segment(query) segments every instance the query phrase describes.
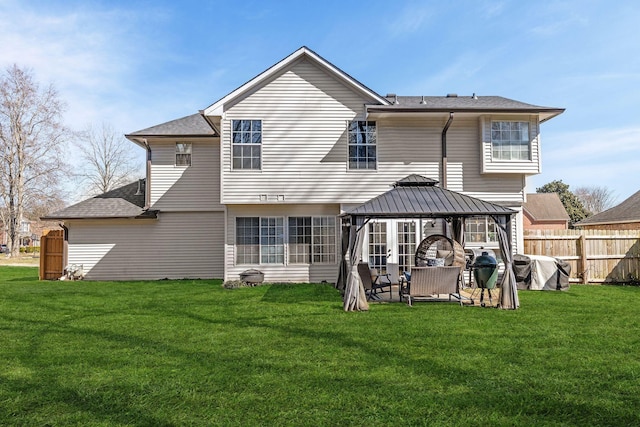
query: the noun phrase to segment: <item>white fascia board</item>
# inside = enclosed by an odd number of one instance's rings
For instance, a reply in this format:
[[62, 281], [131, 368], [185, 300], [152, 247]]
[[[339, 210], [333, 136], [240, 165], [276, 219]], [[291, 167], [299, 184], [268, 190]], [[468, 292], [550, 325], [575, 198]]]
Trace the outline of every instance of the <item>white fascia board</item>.
[[326, 69], [348, 86], [376, 100], [384, 105], [389, 105], [389, 102], [383, 97], [374, 92], [322, 58], [306, 47], [302, 47], [287, 57], [272, 66], [260, 74], [205, 109], [204, 114], [208, 116], [222, 116], [224, 112], [224, 105], [230, 101], [266, 81], [305, 55], [312, 59], [319, 65]]

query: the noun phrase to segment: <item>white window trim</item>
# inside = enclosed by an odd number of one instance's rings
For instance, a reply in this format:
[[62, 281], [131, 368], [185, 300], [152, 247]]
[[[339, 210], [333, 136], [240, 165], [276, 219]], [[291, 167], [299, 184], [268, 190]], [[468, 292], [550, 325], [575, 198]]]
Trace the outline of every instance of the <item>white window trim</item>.
[[[496, 119], [492, 118], [489, 122], [489, 146], [491, 157], [491, 161], [494, 163], [498, 163], [502, 162], [506, 163], [531, 162], [533, 157], [532, 148], [531, 125], [529, 120], [515, 119]], [[492, 132], [493, 130], [493, 124], [498, 122], [503, 123], [525, 123], [527, 127], [527, 133], [528, 159], [499, 159], [494, 156], [494, 144]]]
[[[378, 140], [378, 122], [375, 120], [362, 120], [353, 118], [353, 120], [348, 120], [346, 123], [347, 145], [346, 160], [346, 168], [348, 172], [374, 172], [378, 171], [378, 161], [379, 157]], [[374, 145], [376, 150], [375, 166], [373, 169], [367, 168], [351, 168], [350, 165], [349, 148], [350, 150], [351, 145], [349, 141], [350, 125], [353, 122], [371, 122], [375, 123], [375, 139], [376, 141]]]
[[[266, 266], [275, 266], [290, 265], [294, 266], [327, 265], [333, 265], [338, 263], [339, 259], [339, 255], [338, 248], [340, 236], [339, 221], [338, 217], [333, 215], [293, 215], [289, 216], [237, 216], [234, 221], [234, 233], [236, 233], [234, 237], [234, 265], [239, 266], [249, 266], [253, 265]], [[289, 222], [289, 218], [300, 218], [305, 217], [311, 218], [312, 235], [311, 250], [311, 263], [301, 263], [289, 262], [289, 233], [288, 228]], [[283, 263], [262, 263], [262, 233], [261, 235], [262, 219], [278, 218], [283, 220], [283, 236], [284, 258]], [[238, 262], [237, 244], [237, 218], [258, 218], [258, 263], [242, 263]], [[313, 262], [313, 218], [334, 218], [334, 238], [332, 255], [334, 256], [334, 262]]]
[[[229, 131], [230, 161], [229, 165], [232, 172], [247, 173], [253, 173], [262, 172], [264, 165], [263, 161], [264, 151], [264, 120], [261, 118], [234, 118], [229, 120]], [[260, 130], [261, 140], [260, 144], [236, 144], [239, 145], [260, 145], [260, 168], [256, 169], [251, 168], [247, 169], [243, 168], [234, 168], [234, 155], [233, 150], [234, 146], [233, 137], [234, 132], [233, 127], [233, 121], [241, 121], [243, 120], [248, 121], [260, 121]]]
[[[178, 168], [184, 168], [192, 166], [193, 162], [193, 144], [190, 142], [179, 141], [175, 143], [174, 152], [174, 166]], [[185, 155], [187, 154], [189, 155], [188, 160], [189, 158], [188, 164], [178, 164], [178, 155]], [[188, 152], [182, 153], [178, 151], [178, 145], [183, 145], [188, 147]]]

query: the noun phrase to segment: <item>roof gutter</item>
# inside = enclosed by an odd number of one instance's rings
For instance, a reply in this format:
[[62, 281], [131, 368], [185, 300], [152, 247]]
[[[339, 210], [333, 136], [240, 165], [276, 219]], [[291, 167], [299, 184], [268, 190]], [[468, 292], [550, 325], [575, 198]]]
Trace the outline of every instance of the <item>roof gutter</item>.
[[447, 154], [446, 135], [449, 128], [452, 122], [454, 117], [454, 113], [450, 111], [449, 117], [442, 131], [441, 144], [442, 159], [441, 164], [441, 187], [447, 190]]
[[146, 168], [145, 191], [145, 196], [144, 211], [148, 210], [150, 207], [150, 201], [151, 179], [151, 172], [152, 152], [149, 144], [146, 138], [143, 138], [142, 141], [145, 147], [146, 151]]

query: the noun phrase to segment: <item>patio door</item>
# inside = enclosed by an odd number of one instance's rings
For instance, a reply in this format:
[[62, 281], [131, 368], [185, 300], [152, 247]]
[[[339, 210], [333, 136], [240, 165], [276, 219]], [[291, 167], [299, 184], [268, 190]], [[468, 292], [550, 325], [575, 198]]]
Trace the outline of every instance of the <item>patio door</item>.
[[386, 266], [388, 262], [399, 264], [399, 272], [409, 271], [414, 263], [414, 257], [419, 237], [420, 228], [418, 220], [377, 220], [368, 223], [367, 242], [364, 247], [365, 251], [363, 255], [368, 262], [371, 268], [375, 268], [382, 273], [386, 273]]
[[416, 248], [417, 235], [416, 232], [416, 221], [400, 221], [396, 223], [397, 259], [400, 272], [406, 271], [410, 271], [412, 266], [414, 265], [414, 260]]
[[375, 221], [368, 224], [368, 260], [370, 268], [376, 268], [381, 273], [386, 273], [386, 268], [388, 253], [387, 245], [388, 237], [387, 235], [388, 225], [386, 221]]

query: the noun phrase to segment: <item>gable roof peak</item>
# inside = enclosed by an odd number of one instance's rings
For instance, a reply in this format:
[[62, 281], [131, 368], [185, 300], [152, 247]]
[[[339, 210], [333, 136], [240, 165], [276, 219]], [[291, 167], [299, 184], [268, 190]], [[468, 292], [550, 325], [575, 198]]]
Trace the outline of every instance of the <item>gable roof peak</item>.
[[348, 86], [383, 105], [388, 105], [390, 101], [364, 85], [328, 61], [306, 46], [303, 46], [267, 69], [205, 109], [203, 113], [207, 116], [220, 116], [224, 112], [226, 104], [240, 97], [266, 82], [271, 78], [284, 70], [295, 62], [304, 57], [309, 59]]

